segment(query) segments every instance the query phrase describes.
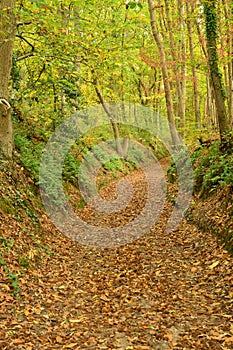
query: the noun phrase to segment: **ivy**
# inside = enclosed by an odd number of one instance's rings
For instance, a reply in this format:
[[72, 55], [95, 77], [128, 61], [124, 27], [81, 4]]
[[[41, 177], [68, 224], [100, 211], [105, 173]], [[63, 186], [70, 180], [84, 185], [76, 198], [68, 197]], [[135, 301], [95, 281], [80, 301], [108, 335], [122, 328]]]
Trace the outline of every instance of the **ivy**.
[[206, 1], [204, 4], [204, 11], [206, 18], [206, 34], [209, 45], [209, 49], [211, 52], [211, 57], [209, 61], [211, 68], [214, 69], [215, 73], [219, 75], [221, 75], [216, 67], [218, 60], [216, 46], [218, 23], [216, 12], [216, 2], [217, 1], [213, 0], [211, 1]]

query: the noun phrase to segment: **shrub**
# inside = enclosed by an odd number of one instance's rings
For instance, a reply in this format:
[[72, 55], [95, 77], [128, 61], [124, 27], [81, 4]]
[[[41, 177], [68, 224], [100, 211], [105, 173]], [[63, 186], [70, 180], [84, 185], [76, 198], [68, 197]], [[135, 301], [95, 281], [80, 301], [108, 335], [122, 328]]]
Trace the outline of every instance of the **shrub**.
[[215, 142], [209, 149], [207, 153], [204, 149], [199, 150], [192, 155], [192, 159], [194, 163], [195, 169], [195, 187], [196, 191], [202, 191], [202, 193], [210, 193], [215, 190], [218, 186], [222, 187], [228, 185], [233, 186], [233, 154], [230, 154], [230, 152], [222, 152], [219, 142]]

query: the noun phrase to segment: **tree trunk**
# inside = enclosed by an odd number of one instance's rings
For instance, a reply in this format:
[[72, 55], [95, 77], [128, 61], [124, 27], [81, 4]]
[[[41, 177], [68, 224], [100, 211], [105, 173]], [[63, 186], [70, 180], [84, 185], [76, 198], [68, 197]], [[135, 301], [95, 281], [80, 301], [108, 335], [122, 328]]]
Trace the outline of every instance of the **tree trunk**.
[[213, 85], [215, 101], [216, 106], [217, 116], [221, 140], [223, 140], [224, 133], [230, 131], [230, 125], [227, 116], [225, 104], [224, 100], [225, 100], [221, 76], [218, 65], [217, 40], [217, 26], [218, 24], [216, 10], [216, 0], [210, 0], [204, 2], [204, 10], [205, 14], [206, 30], [207, 48], [208, 58], [211, 80]]
[[[169, 1], [165, 0], [165, 10], [167, 22], [167, 26], [169, 34], [170, 45], [172, 58], [173, 60], [173, 73], [174, 71], [176, 90], [178, 103], [178, 107], [177, 109], [178, 115], [181, 121], [181, 126], [184, 127], [185, 117], [185, 96], [183, 95], [183, 91], [182, 87], [183, 85], [181, 80], [183, 77], [183, 75], [179, 68], [177, 63], [180, 62], [176, 53], [177, 53], [178, 48], [175, 44], [175, 42], [173, 32], [173, 24], [171, 20], [170, 9]], [[182, 65], [185, 66], [185, 64]]]
[[190, 57], [192, 64], [192, 69], [193, 89], [193, 97], [195, 117], [195, 121], [196, 127], [200, 128], [201, 126], [200, 110], [200, 106], [198, 88], [198, 79], [195, 64], [194, 46], [193, 39], [192, 26], [190, 18], [191, 12], [190, 5], [188, 1], [186, 2], [187, 22], [186, 20], [188, 32], [189, 46]]
[[9, 98], [9, 92], [8, 87], [9, 83], [12, 64], [13, 45], [14, 41], [15, 31], [15, 18], [13, 13], [15, 6], [15, 0], [1, 0], [0, 3], [0, 155], [7, 159], [11, 159], [13, 150], [13, 131], [11, 115], [11, 107], [8, 100]]
[[114, 137], [116, 144], [116, 150], [119, 156], [125, 158], [126, 158], [128, 150], [129, 142], [130, 141], [126, 138], [124, 138], [122, 143], [121, 144], [120, 134], [117, 121], [113, 119], [117, 119], [115, 117], [110, 110], [105, 102], [103, 97], [98, 87], [97, 79], [95, 78], [93, 82], [94, 87], [97, 95], [102, 106], [105, 112], [108, 116], [113, 129]]
[[148, 0], [148, 5], [149, 9], [150, 17], [152, 32], [154, 39], [158, 48], [161, 66], [163, 79], [164, 88], [166, 101], [166, 105], [169, 124], [172, 139], [173, 145], [178, 145], [180, 141], [178, 136], [176, 132], [173, 107], [172, 98], [169, 80], [168, 72], [166, 64], [166, 61], [165, 54], [163, 46], [158, 29], [157, 28], [156, 22], [154, 14], [154, 9], [153, 2], [152, 0]]
[[179, 0], [177, 1], [178, 5], [178, 13], [180, 14], [179, 18], [180, 26], [180, 32], [181, 36], [180, 45], [180, 57], [179, 61], [182, 63], [180, 69], [180, 73], [181, 97], [180, 105], [181, 113], [181, 124], [182, 128], [185, 128], [186, 118], [186, 80], [187, 72], [186, 59], [187, 61], [186, 52], [186, 42], [185, 21], [185, 11], [184, 2]]
[[213, 87], [210, 81], [211, 79], [209, 73], [206, 76], [207, 98], [206, 96], [205, 110], [204, 113], [205, 116], [206, 126], [208, 130], [213, 130], [213, 127], [216, 131], [218, 122], [217, 123], [216, 110], [215, 103], [213, 95]]
[[227, 92], [228, 100], [227, 98], [228, 106], [228, 113], [230, 121], [232, 127], [233, 129], [233, 37], [232, 39], [233, 33], [232, 25], [233, 11], [233, 5], [232, 1], [230, 1], [222, 0], [223, 7], [224, 13], [225, 18], [224, 19], [227, 24], [226, 31], [226, 41], [221, 45], [225, 45], [222, 47], [227, 50], [227, 64], [225, 65], [226, 71], [226, 75], [225, 80], [227, 88]]

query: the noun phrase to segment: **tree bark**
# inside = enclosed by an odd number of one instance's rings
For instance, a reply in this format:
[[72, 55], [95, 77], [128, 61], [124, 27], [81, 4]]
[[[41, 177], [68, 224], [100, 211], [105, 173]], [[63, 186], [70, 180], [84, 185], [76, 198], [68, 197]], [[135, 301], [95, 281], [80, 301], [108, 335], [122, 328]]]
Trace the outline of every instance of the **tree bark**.
[[190, 57], [192, 64], [192, 71], [193, 87], [194, 101], [193, 99], [194, 104], [195, 120], [196, 127], [200, 128], [201, 127], [200, 108], [199, 98], [198, 85], [198, 79], [195, 64], [194, 46], [193, 39], [192, 30], [192, 26], [190, 18], [191, 12], [190, 4], [187, 0], [186, 4], [187, 20], [187, 22], [186, 20], [187, 26], [189, 43], [189, 47]]
[[178, 109], [177, 107], [179, 117], [180, 117], [181, 122], [181, 126], [184, 127], [185, 119], [185, 96], [183, 95], [182, 82], [183, 75], [179, 67], [178, 66], [178, 61], [180, 64], [180, 59], [179, 59], [177, 54], [178, 48], [176, 44], [175, 46], [175, 41], [173, 33], [173, 24], [171, 20], [170, 9], [169, 0], [164, 0], [165, 6], [165, 11], [167, 22], [167, 26], [169, 34], [170, 45], [172, 58], [173, 60], [173, 70], [175, 78], [176, 91], [178, 100]]
[[166, 103], [167, 112], [169, 124], [172, 140], [174, 146], [178, 145], [180, 141], [178, 136], [176, 132], [173, 106], [171, 90], [169, 80], [168, 72], [166, 62], [165, 52], [163, 46], [158, 29], [156, 23], [154, 12], [153, 0], [148, 0], [148, 5], [150, 16], [150, 17], [152, 32], [154, 39], [158, 48], [163, 79]]
[[108, 116], [113, 129], [114, 137], [116, 144], [116, 150], [119, 156], [125, 158], [127, 154], [128, 150], [129, 142], [128, 138], [124, 138], [122, 143], [121, 145], [120, 138], [120, 134], [117, 122], [115, 119], [115, 117], [110, 110], [105, 102], [103, 97], [98, 87], [97, 79], [95, 79], [93, 83], [96, 93], [103, 108], [105, 112]]
[[180, 58], [181, 66], [180, 70], [181, 70], [180, 74], [181, 76], [180, 80], [181, 90], [181, 96], [180, 107], [182, 115], [181, 116], [181, 122], [182, 128], [185, 128], [186, 118], [186, 80], [187, 72], [186, 59], [187, 61], [186, 52], [186, 39], [185, 22], [184, 17], [185, 19], [185, 11], [184, 2], [180, 0], [178, 0], [178, 13], [180, 14], [179, 18], [180, 26], [180, 32], [181, 36], [180, 45]]
[[224, 67], [225, 67], [225, 71], [226, 75], [225, 80], [227, 87], [227, 92], [228, 100], [227, 98], [228, 106], [228, 113], [232, 128], [233, 128], [233, 30], [232, 26], [233, 10], [233, 5], [232, 1], [228, 0], [229, 1], [223, 0], [222, 1], [224, 14], [225, 18], [224, 19], [227, 24], [226, 33], [226, 41], [222, 44], [227, 51], [227, 62]]
[[1, 0], [0, 3], [0, 155], [7, 159], [11, 159], [13, 151], [13, 129], [11, 115], [11, 107], [9, 101], [9, 89], [8, 89], [10, 77], [12, 62], [13, 47], [16, 27], [15, 24], [14, 10], [15, 6], [15, 0]]
[[230, 131], [230, 125], [228, 120], [227, 115], [225, 104], [225, 97], [222, 82], [221, 75], [218, 64], [217, 41], [217, 25], [218, 23], [216, 11], [216, 0], [210, 0], [204, 2], [205, 21], [206, 27], [206, 34], [207, 46], [208, 60], [210, 72], [211, 80], [213, 85], [218, 122], [221, 140], [223, 140], [224, 133]]
[[206, 79], [207, 94], [206, 99], [204, 115], [205, 117], [206, 126], [208, 130], [213, 130], [213, 127], [216, 131], [217, 129], [217, 125], [218, 125], [216, 113], [216, 108], [215, 101], [213, 95], [213, 87], [211, 83], [211, 80], [209, 72], [208, 74], [207, 72]]

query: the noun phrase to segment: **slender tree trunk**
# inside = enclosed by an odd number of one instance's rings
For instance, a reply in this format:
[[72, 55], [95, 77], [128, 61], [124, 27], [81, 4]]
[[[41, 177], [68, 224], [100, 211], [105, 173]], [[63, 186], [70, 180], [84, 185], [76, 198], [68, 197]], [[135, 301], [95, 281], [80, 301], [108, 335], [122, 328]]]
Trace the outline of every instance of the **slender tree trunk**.
[[160, 77], [159, 77], [157, 85], [157, 88], [155, 92], [155, 109], [156, 113], [159, 114], [160, 112], [160, 97], [159, 99], [156, 95], [158, 95], [158, 97], [161, 93], [161, 82]]
[[98, 87], [97, 79], [95, 79], [93, 83], [96, 93], [103, 108], [105, 112], [108, 116], [113, 129], [114, 137], [116, 144], [116, 150], [119, 155], [120, 156], [125, 158], [127, 154], [128, 150], [129, 142], [127, 138], [124, 138], [122, 143], [121, 145], [120, 138], [120, 134], [117, 122], [116, 123], [115, 117], [108, 107], [104, 100], [104, 99]]
[[208, 59], [210, 71], [211, 79], [213, 86], [216, 106], [217, 116], [220, 134], [221, 140], [223, 140], [224, 133], [230, 131], [230, 127], [226, 112], [225, 101], [224, 103], [225, 98], [223, 88], [221, 76], [219, 69], [218, 63], [217, 42], [217, 27], [218, 21], [217, 23], [216, 4], [216, 0], [210, 0], [204, 2], [204, 7], [206, 26], [206, 33], [207, 45]]
[[228, 92], [229, 96], [228, 101], [228, 105], [229, 115], [231, 123], [232, 128], [233, 130], [233, 40], [231, 36], [230, 41], [230, 43], [231, 51], [228, 56], [229, 63], [228, 64]]
[[227, 24], [226, 42], [223, 43], [224, 47], [227, 51], [227, 63], [225, 66], [225, 80], [227, 88], [227, 92], [228, 100], [227, 98], [228, 106], [228, 113], [232, 128], [233, 128], [233, 30], [232, 26], [233, 10], [233, 2], [230, 0], [222, 0], [223, 7], [224, 13], [225, 18], [224, 19]]
[[[202, 31], [200, 27], [200, 23], [196, 20], [195, 22], [198, 35], [198, 39], [203, 53], [205, 58], [208, 59], [207, 56], [208, 56], [206, 48], [206, 41], [204, 35], [203, 36]], [[193, 11], [193, 8], [192, 9]]]
[[8, 89], [12, 64], [13, 45], [14, 41], [15, 31], [15, 20], [13, 11], [15, 7], [15, 0], [1, 0], [0, 3], [0, 153], [4, 158], [11, 159], [13, 150], [13, 131], [11, 115], [11, 107], [9, 101], [9, 91]]
[[190, 57], [192, 64], [192, 69], [193, 89], [193, 97], [195, 117], [195, 123], [198, 128], [200, 128], [201, 124], [200, 111], [200, 106], [198, 88], [198, 79], [195, 64], [194, 46], [193, 39], [192, 27], [190, 17], [191, 11], [190, 7], [190, 3], [187, 1], [186, 3], [187, 21], [186, 20], [187, 26], [189, 43], [189, 47]]
[[153, 2], [152, 0], [148, 0], [148, 5], [149, 9], [150, 17], [152, 32], [154, 39], [158, 48], [161, 66], [163, 79], [164, 88], [166, 101], [166, 105], [169, 124], [172, 140], [172, 141], [174, 145], [178, 145], [179, 143], [179, 138], [176, 132], [174, 116], [174, 112], [173, 108], [172, 97], [169, 80], [168, 72], [166, 63], [165, 52], [163, 46], [157, 26], [154, 13], [154, 9]]
[[214, 126], [215, 130], [217, 126], [216, 110], [214, 102], [213, 93], [213, 89], [212, 85], [210, 81], [211, 79], [209, 74], [206, 75], [206, 80], [207, 94], [205, 106], [205, 112], [204, 112], [206, 120], [206, 125], [208, 130], [212, 130]]
[[178, 64], [180, 64], [180, 60], [177, 55], [177, 47], [175, 44], [175, 42], [173, 34], [173, 25], [171, 20], [170, 9], [169, 0], [164, 0], [165, 6], [165, 10], [167, 22], [167, 26], [169, 34], [170, 45], [172, 58], [173, 60], [173, 70], [175, 78], [176, 91], [178, 103], [177, 109], [178, 115], [180, 118], [182, 127], [184, 127], [185, 115], [185, 104], [182, 86], [181, 76], [181, 72], [179, 68], [178, 69]]
[[180, 25], [180, 30], [181, 38], [180, 43], [181, 41], [180, 50], [180, 57], [179, 61], [181, 62], [180, 74], [181, 78], [178, 80], [180, 80], [181, 90], [181, 99], [180, 103], [181, 115], [181, 124], [183, 129], [185, 126], [186, 120], [186, 77], [187, 73], [186, 58], [186, 40], [185, 23], [184, 19], [185, 15], [185, 11], [184, 2], [180, 0], [177, 0], [178, 8], [180, 16], [180, 21], [179, 19]]

